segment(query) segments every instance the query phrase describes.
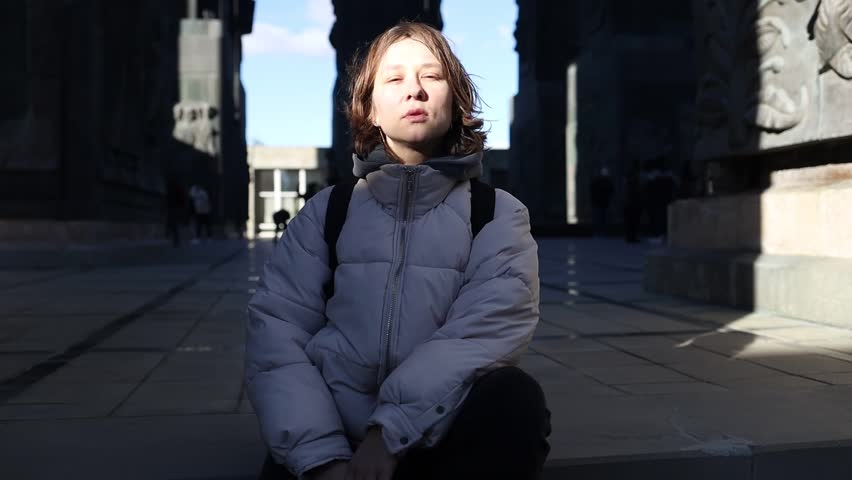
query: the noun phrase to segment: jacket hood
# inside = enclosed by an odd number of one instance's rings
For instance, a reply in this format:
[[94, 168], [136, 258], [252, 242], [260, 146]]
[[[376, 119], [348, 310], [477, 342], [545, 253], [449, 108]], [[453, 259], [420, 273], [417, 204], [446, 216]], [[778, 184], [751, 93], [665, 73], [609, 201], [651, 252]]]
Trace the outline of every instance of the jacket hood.
[[[456, 180], [467, 180], [481, 176], [483, 171], [482, 161], [483, 153], [479, 152], [464, 156], [450, 156], [438, 157], [427, 160], [423, 165], [430, 167]], [[368, 174], [381, 169], [387, 165], [400, 165], [397, 161], [390, 157], [381, 145], [375, 149], [364, 159], [353, 153], [353, 174], [358, 178], [365, 178]]]

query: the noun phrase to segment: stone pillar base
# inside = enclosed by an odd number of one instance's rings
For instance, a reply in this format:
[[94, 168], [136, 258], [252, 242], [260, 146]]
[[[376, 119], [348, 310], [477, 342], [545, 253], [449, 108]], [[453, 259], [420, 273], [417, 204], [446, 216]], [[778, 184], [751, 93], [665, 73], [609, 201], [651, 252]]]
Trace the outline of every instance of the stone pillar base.
[[649, 256], [645, 272], [645, 287], [650, 291], [746, 309], [763, 310], [806, 320], [852, 327], [852, 218], [852, 163], [774, 172], [771, 187], [764, 192], [693, 199], [676, 202], [669, 210], [669, 251]]
[[770, 189], [761, 192], [691, 199], [675, 202], [669, 209], [669, 238], [672, 248], [701, 249], [716, 251], [750, 251], [778, 255], [801, 255], [852, 258], [852, 163], [774, 172]]

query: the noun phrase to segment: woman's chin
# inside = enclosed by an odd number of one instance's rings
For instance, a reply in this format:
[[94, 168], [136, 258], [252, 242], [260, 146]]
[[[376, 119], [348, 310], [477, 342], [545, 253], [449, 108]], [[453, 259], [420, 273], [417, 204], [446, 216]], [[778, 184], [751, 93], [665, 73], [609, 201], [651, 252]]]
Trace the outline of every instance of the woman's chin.
[[401, 135], [392, 142], [403, 144], [418, 150], [429, 150], [441, 142], [441, 136], [431, 135], [426, 132], [418, 132], [418, 134]]

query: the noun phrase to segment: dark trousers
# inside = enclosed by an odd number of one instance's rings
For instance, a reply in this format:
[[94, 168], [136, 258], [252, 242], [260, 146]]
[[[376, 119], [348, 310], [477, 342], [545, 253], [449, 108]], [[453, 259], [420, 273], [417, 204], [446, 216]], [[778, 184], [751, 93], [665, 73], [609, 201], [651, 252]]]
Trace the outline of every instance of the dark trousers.
[[656, 237], [661, 236], [666, 236], [667, 232], [667, 205], [655, 205], [649, 209], [649, 213], [648, 211], [651, 235]]
[[[550, 433], [550, 416], [541, 387], [532, 377], [516, 367], [505, 367], [493, 371], [477, 380], [445, 438], [433, 448], [413, 448], [400, 461], [393, 480], [467, 480], [477, 478], [496, 480], [529, 480], [538, 479], [550, 448], [547, 438]], [[296, 479], [282, 466], [277, 464], [268, 455], [260, 477], [261, 480], [287, 480]]]
[[627, 242], [634, 243], [639, 241], [639, 232], [641, 224], [641, 219], [642, 211], [641, 207], [634, 204], [630, 204], [624, 207], [624, 229], [625, 239]]
[[196, 237], [201, 239], [202, 235], [202, 229], [208, 238], [212, 237], [211, 236], [211, 218], [210, 214], [197, 214], [195, 226], [196, 230]]
[[608, 207], [602, 206], [596, 206], [595, 209], [595, 233], [599, 235], [606, 235], [608, 228]]

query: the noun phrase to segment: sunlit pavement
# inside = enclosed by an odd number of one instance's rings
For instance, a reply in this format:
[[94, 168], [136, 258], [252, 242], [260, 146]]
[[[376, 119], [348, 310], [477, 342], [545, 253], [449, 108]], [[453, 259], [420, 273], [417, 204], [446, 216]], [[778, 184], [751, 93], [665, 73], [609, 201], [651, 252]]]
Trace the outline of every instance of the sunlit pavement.
[[[651, 247], [625, 244], [617, 239], [541, 239], [542, 321], [522, 366], [541, 381], [553, 413], [552, 450], [545, 478], [852, 478], [852, 407], [852, 331], [807, 322], [692, 303], [645, 293], [641, 288], [643, 255]], [[61, 258], [40, 262], [40, 269], [15, 268], [0, 270], [0, 401], [0, 478], [253, 479], [264, 456], [255, 419], [241, 389], [244, 310], [271, 244], [248, 248], [242, 242], [219, 242], [151, 250], [137, 257], [124, 255], [117, 261], [64, 266]]]

